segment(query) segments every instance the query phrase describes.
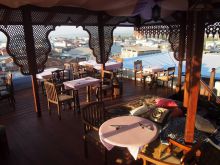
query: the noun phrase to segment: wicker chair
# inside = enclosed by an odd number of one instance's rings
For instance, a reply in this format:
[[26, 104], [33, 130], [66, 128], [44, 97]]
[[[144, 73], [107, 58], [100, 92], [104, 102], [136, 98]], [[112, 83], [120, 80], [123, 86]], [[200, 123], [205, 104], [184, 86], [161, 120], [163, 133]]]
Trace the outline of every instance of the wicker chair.
[[151, 165], [151, 163], [159, 165], [173, 165], [188, 164], [192, 164], [192, 165], [196, 164], [203, 165], [207, 164], [218, 165], [220, 161], [220, 156], [219, 158], [220, 151], [220, 147], [214, 144], [210, 139], [206, 139], [206, 140], [200, 143], [195, 144], [192, 148], [189, 147], [181, 144], [171, 139], [168, 139], [169, 145], [165, 150], [168, 151], [163, 154], [160, 158], [155, 158], [149, 153], [145, 153], [141, 152], [138, 154], [138, 158], [143, 160], [143, 165], [150, 163]]
[[[48, 106], [49, 114], [51, 114], [51, 110], [50, 106], [51, 102], [52, 104], [56, 104], [57, 106], [58, 116], [60, 120], [61, 118], [61, 110], [62, 106], [64, 103], [68, 103], [70, 109], [72, 108], [71, 105], [73, 101], [74, 103], [74, 110], [75, 108], [75, 96], [76, 94], [74, 90], [64, 90], [62, 91], [60, 90], [62, 85], [56, 85], [53, 83], [46, 81], [44, 83], [47, 96]], [[72, 95], [69, 95], [70, 92], [72, 92]], [[64, 89], [63, 87], [62, 89]]]
[[0, 100], [8, 99], [9, 103], [13, 106], [14, 109], [15, 107], [15, 103], [14, 92], [14, 88], [12, 78], [12, 74], [10, 73], [6, 74], [5, 73], [2, 77], [1, 75], [1, 79], [3, 80], [3, 82], [0, 86]]
[[173, 82], [175, 70], [175, 67], [169, 67], [168, 69], [163, 71], [164, 72], [159, 72], [158, 75], [157, 80], [162, 81], [164, 87], [164, 83], [166, 83], [168, 88], [168, 82], [171, 81], [171, 86], [173, 89]]
[[102, 102], [93, 102], [84, 107], [81, 112], [81, 115], [84, 127], [84, 133], [83, 137], [84, 143], [84, 153], [86, 158], [88, 158], [88, 146], [87, 141], [89, 140], [99, 145], [100, 145], [101, 148], [104, 149], [105, 161], [105, 165], [107, 162], [107, 151], [104, 146], [100, 143], [98, 132], [99, 128], [101, 125], [105, 120], [105, 114], [104, 103]]

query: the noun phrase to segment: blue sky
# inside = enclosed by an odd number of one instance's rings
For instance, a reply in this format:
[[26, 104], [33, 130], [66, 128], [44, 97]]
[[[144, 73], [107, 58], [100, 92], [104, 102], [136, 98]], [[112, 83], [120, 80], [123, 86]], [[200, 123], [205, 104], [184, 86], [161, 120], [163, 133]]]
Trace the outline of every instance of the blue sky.
[[[72, 37], [79, 36], [88, 36], [88, 33], [87, 32], [83, 30], [81, 26], [77, 28], [74, 26], [57, 26], [54, 32], [53, 30], [50, 35], [53, 36], [66, 36], [70, 37], [74, 36]], [[114, 34], [128, 35], [132, 35], [133, 31], [133, 28], [131, 27], [118, 27], [114, 30]]]
[[[73, 37], [75, 38], [77, 36], [88, 36], [88, 33], [87, 32], [83, 30], [81, 26], [77, 28], [75, 27], [77, 26], [57, 26], [55, 30], [50, 33], [50, 36], [61, 36], [70, 38]], [[114, 35], [132, 35], [133, 31], [133, 27], [117, 27], [114, 31]], [[6, 37], [1, 31], [0, 34], [0, 41], [6, 41]]]

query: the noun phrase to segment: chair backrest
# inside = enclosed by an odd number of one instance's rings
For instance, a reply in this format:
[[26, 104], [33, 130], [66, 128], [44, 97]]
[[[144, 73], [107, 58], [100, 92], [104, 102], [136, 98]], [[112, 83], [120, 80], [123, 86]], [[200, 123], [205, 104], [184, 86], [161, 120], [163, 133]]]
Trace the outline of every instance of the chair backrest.
[[64, 82], [64, 74], [65, 74], [63, 69], [61, 70], [57, 70], [52, 72], [52, 82], [56, 84], [57, 83], [58, 84]]
[[68, 63], [64, 63], [64, 69], [70, 69], [71, 67], [72, 66]]
[[[104, 103], [102, 102], [95, 102], [91, 103], [84, 107], [81, 112], [81, 116], [84, 123], [85, 125], [86, 123], [87, 127], [98, 127], [103, 123], [105, 119], [104, 116], [105, 116]], [[86, 131], [90, 128], [85, 128], [85, 132]], [[88, 124], [90, 125], [87, 125]]]
[[85, 65], [85, 69], [88, 76], [94, 77], [95, 73], [95, 71], [93, 65]]
[[166, 70], [168, 71], [168, 76], [174, 75], [175, 71], [175, 67], [170, 67]]
[[104, 69], [102, 73], [103, 73], [102, 79], [103, 78], [102, 82], [104, 83], [102, 84], [109, 85], [110, 85], [112, 81], [114, 76], [113, 72], [105, 70]]
[[134, 72], [142, 71], [142, 60], [136, 60], [138, 61], [134, 61]]
[[44, 82], [44, 86], [46, 91], [47, 97], [48, 100], [51, 101], [58, 102], [58, 98], [57, 91], [55, 84], [52, 83], [45, 80]]
[[86, 61], [87, 60], [86, 57], [77, 57], [76, 60], [77, 62]]
[[71, 64], [70, 62], [70, 66], [73, 72], [76, 73], [79, 71], [79, 64], [76, 62], [72, 62]]
[[7, 90], [7, 93], [11, 93], [9, 94], [12, 95], [14, 94], [14, 88], [12, 78], [12, 73], [10, 72], [6, 73], [4, 73], [0, 75], [0, 80], [1, 78], [0, 85], [5, 87], [3, 89], [4, 91]]
[[119, 57], [118, 56], [115, 60], [117, 61], [115, 62], [121, 62], [121, 70], [123, 67], [123, 63], [124, 59]]

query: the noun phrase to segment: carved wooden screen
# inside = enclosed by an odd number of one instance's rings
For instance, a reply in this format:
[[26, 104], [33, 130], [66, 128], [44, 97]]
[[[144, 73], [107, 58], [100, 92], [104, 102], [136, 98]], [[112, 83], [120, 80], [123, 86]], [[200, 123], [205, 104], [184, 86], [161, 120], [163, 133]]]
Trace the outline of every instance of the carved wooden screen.
[[205, 32], [207, 37], [209, 37], [211, 34], [213, 38], [215, 35], [219, 35], [220, 38], [220, 22], [213, 22], [215, 23], [210, 24], [212, 23], [207, 24], [206, 27]]
[[170, 25], [163, 25], [159, 24], [161, 25], [146, 25], [141, 27], [135, 28], [135, 31], [137, 31], [142, 35], [143, 35], [147, 37], [153, 37], [158, 38], [163, 37], [167, 38], [169, 42], [171, 45], [171, 49], [172, 49], [174, 53], [174, 57], [177, 61], [184, 60], [185, 60], [185, 55], [184, 57], [180, 56], [179, 55], [179, 51], [180, 33], [180, 25], [176, 24]]
[[[89, 47], [93, 50], [93, 54], [96, 58], [97, 63], [102, 63], [102, 64], [107, 62], [108, 60], [109, 54], [111, 50], [111, 47], [113, 43], [113, 31], [115, 27], [116, 26], [102, 26], [104, 27], [96, 26], [85, 26], [84, 29], [85, 30], [89, 33]], [[100, 31], [102, 31], [102, 34], [100, 34]], [[102, 30], [99, 29], [102, 28]], [[100, 46], [101, 45], [103, 46]]]

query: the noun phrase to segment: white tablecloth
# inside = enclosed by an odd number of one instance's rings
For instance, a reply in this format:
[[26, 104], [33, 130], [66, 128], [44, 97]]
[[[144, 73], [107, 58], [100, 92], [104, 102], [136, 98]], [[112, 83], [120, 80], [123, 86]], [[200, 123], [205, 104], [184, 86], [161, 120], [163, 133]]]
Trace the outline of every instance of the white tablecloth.
[[[120, 63], [122, 62], [107, 61], [109, 62], [105, 63], [105, 70], [115, 70], [120, 68], [122, 64]], [[90, 61], [83, 61], [79, 62], [79, 65], [85, 66], [86, 65], [92, 65], [94, 69], [95, 68], [97, 70], [101, 70], [102, 68], [102, 64], [97, 64], [96, 61], [92, 60], [88, 60]]]
[[[100, 128], [99, 131], [100, 140], [107, 149], [110, 150], [115, 146], [123, 147], [127, 147], [132, 156], [136, 159], [139, 152], [144, 146], [145, 144], [149, 144], [151, 142], [156, 138], [158, 134], [158, 130], [155, 124], [152, 122], [146, 119], [140, 117], [134, 116], [120, 116], [122, 117], [117, 117], [109, 120], [103, 123]], [[120, 125], [119, 129], [117, 131], [116, 126], [116, 125]], [[141, 124], [144, 126], [143, 128], [139, 125]]]
[[47, 79], [51, 77], [53, 71], [59, 70], [59, 68], [47, 68], [49, 69], [45, 69], [43, 72], [36, 75], [36, 78], [40, 80]]
[[66, 87], [78, 90], [78, 89], [83, 88], [87, 86], [95, 85], [99, 85], [101, 81], [102, 80], [91, 77], [84, 77], [86, 78], [82, 78], [74, 80], [63, 82], [64, 86], [66, 86]]

